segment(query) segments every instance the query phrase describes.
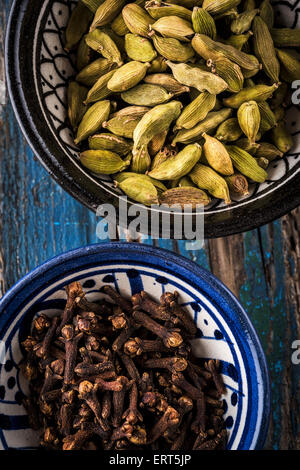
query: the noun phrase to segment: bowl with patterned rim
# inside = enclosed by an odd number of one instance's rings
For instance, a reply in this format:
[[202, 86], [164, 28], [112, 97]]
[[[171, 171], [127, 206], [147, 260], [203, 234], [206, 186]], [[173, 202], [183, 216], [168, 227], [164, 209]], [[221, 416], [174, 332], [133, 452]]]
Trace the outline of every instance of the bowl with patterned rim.
[[[34, 152], [48, 171], [63, 188], [88, 207], [93, 210], [103, 203], [110, 203], [118, 207], [122, 192], [114, 186], [112, 179], [107, 176], [97, 177], [90, 173], [80, 164], [78, 148], [73, 143], [73, 133], [67, 120], [67, 86], [70, 79], [76, 74], [74, 60], [64, 49], [64, 32], [73, 7], [77, 1], [62, 0], [56, 1], [45, 0], [42, 4], [36, 0], [14, 0], [7, 29], [6, 48], [6, 64], [8, 88], [13, 106], [21, 128]], [[262, 184], [250, 184], [250, 196], [233, 200], [232, 205], [227, 206], [215, 199], [205, 212], [205, 234], [207, 238], [223, 236], [252, 229], [276, 219], [300, 204], [300, 129], [299, 106], [290, 106], [287, 115], [287, 124], [295, 138], [294, 148], [284, 158], [273, 161], [268, 168], [268, 180]], [[294, 0], [275, 2], [276, 18], [280, 24], [290, 27], [300, 26], [298, 15]], [[128, 208], [134, 202], [128, 199]]]
[[225, 421], [229, 436], [228, 449], [246, 450], [263, 448], [268, 428], [270, 409], [270, 389], [267, 365], [261, 345], [249, 318], [237, 300], [227, 288], [211, 274], [187, 259], [168, 251], [143, 245], [117, 242], [109, 244], [93, 245], [65, 253], [54, 258], [29, 273], [10, 290], [0, 301], [0, 338], [1, 342], [0, 389], [0, 449], [34, 449], [38, 442], [38, 434], [29, 428], [26, 414], [21, 401], [28, 392], [27, 383], [20, 371], [19, 365], [24, 353], [21, 343], [29, 333], [33, 319], [37, 315], [43, 313], [49, 316], [58, 315], [64, 308], [66, 296], [64, 286], [75, 280], [80, 281], [87, 294], [87, 300], [100, 300], [104, 295], [101, 290], [102, 285], [112, 285], [125, 297], [146, 289], [157, 301], [164, 291], [179, 291], [181, 303], [187, 308], [197, 324], [198, 334], [192, 345], [194, 353], [197, 357], [219, 359], [226, 392], [223, 396], [225, 403]]

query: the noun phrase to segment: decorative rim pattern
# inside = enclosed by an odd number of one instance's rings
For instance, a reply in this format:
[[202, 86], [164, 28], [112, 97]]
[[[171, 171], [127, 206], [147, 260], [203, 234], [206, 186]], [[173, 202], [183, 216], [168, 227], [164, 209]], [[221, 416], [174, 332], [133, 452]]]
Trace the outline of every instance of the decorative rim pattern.
[[[102, 202], [111, 202], [117, 206], [121, 192], [113, 187], [110, 177], [97, 178], [86, 171], [80, 164], [77, 151], [72, 142], [72, 135], [66, 121], [66, 81], [74, 72], [72, 60], [63, 50], [63, 34], [67, 18], [75, 2], [58, 1], [52, 2], [44, 2], [38, 12], [33, 12], [28, 0], [15, 0], [11, 12], [7, 34], [6, 50], [8, 85], [14, 108], [23, 131], [30, 145], [54, 178], [70, 193], [93, 210]], [[288, 114], [288, 123], [294, 136], [299, 136], [295, 147], [290, 155], [272, 162], [269, 169], [269, 180], [260, 185], [252, 185], [249, 198], [234, 201], [232, 205], [226, 207], [219, 201], [215, 200], [205, 213], [205, 237], [222, 236], [250, 229], [279, 217], [300, 203], [300, 192], [299, 188], [300, 172], [300, 122], [297, 118], [299, 107], [290, 107]], [[276, 9], [285, 12], [285, 24], [296, 26], [298, 21], [293, 2], [276, 2]], [[22, 39], [25, 31], [30, 17], [31, 43], [33, 55], [25, 59], [27, 63], [23, 64], [24, 58], [22, 52], [24, 45]], [[35, 83], [35, 89], [29, 91], [25, 83]], [[26, 44], [27, 55], [30, 47]]]
[[122, 292], [129, 294], [144, 289], [150, 291], [158, 298], [164, 290], [178, 290], [181, 296], [182, 302], [193, 314], [198, 327], [199, 334], [193, 345], [196, 354], [202, 357], [220, 358], [222, 365], [222, 372], [228, 392], [225, 397], [227, 406], [225, 417], [230, 436], [228, 449], [257, 449], [263, 447], [267, 431], [270, 411], [270, 388], [266, 362], [260, 343], [248, 317], [234, 296], [213, 276], [192, 262], [165, 250], [151, 248], [145, 245], [122, 243], [95, 245], [75, 250], [56, 257], [37, 268], [16, 284], [4, 297], [0, 302], [0, 339], [6, 343], [6, 363], [0, 367], [0, 410], [0, 442], [3, 448], [10, 447], [27, 448], [35, 445], [36, 437], [28, 427], [27, 419], [23, 408], [18, 404], [27, 389], [17, 366], [22, 356], [20, 343], [29, 331], [32, 318], [39, 312], [54, 314], [63, 308], [65, 295], [62, 287], [72, 280], [81, 280], [91, 301], [100, 296], [99, 289], [103, 283], [111, 283]]

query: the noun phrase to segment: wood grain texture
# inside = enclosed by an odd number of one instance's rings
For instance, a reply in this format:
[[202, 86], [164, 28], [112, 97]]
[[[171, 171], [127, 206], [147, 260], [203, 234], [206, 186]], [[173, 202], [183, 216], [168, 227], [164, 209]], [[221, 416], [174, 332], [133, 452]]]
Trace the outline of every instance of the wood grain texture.
[[[266, 449], [300, 449], [299, 421], [300, 389], [300, 367], [291, 363], [292, 342], [300, 336], [300, 208], [280, 220], [256, 230], [227, 238], [207, 241], [203, 250], [189, 251], [184, 241], [157, 240], [141, 237], [141, 242], [164, 248], [181, 254], [210, 270], [235, 293], [247, 311], [260, 337], [268, 361], [272, 386], [272, 412], [270, 429]], [[74, 200], [53, 182], [24, 141], [4, 92], [3, 55], [3, 33], [10, 3], [2, 0], [0, 4], [0, 87], [0, 144], [0, 296], [27, 272], [44, 261], [60, 253], [80, 246], [97, 242], [96, 231], [97, 220], [95, 215]]]

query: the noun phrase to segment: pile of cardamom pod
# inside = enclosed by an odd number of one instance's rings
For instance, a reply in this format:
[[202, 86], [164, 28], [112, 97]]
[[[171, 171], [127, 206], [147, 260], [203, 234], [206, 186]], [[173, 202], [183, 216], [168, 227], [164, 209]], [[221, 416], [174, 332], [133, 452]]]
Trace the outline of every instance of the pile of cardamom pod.
[[66, 51], [76, 51], [77, 77], [70, 82], [68, 92], [68, 117], [76, 135], [75, 142], [81, 149], [80, 158], [82, 165], [97, 175], [111, 175], [117, 186], [130, 198], [146, 205], [157, 204], [209, 204], [212, 197], [221, 199], [230, 204], [232, 198], [249, 194], [249, 183], [262, 183], [268, 178], [267, 169], [270, 161], [282, 156], [292, 148], [293, 140], [285, 126], [285, 108], [290, 98], [289, 91], [290, 83], [300, 78], [300, 64], [297, 50], [300, 46], [300, 29], [274, 28], [274, 12], [269, 0], [171, 0], [167, 3], [159, 0], [128, 2], [121, 0], [80, 0], [74, 10], [66, 29]]

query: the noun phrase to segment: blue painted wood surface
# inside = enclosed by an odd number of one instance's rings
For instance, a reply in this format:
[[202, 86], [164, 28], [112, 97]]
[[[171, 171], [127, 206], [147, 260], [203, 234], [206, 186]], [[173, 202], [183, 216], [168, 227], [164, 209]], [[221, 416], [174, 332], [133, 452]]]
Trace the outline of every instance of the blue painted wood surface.
[[[181, 253], [215, 273], [239, 298], [253, 321], [263, 345], [269, 365], [272, 387], [272, 412], [269, 436], [266, 445], [267, 449], [299, 449], [300, 366], [291, 363], [292, 342], [300, 337], [300, 282], [299, 278], [300, 268], [300, 211], [296, 210], [282, 219], [260, 229], [241, 235], [206, 242], [204, 249], [195, 252], [186, 250], [185, 242], [164, 240], [145, 242]], [[0, 163], [0, 194], [1, 210], [0, 233], [0, 295], [30, 270], [44, 261], [60, 253], [80, 246], [97, 242], [96, 231], [97, 220], [95, 215], [82, 206], [55, 184], [34, 156], [22, 137], [6, 95], [1, 93], [4, 88], [3, 59], [3, 36], [11, 0], [0, 0]]]

